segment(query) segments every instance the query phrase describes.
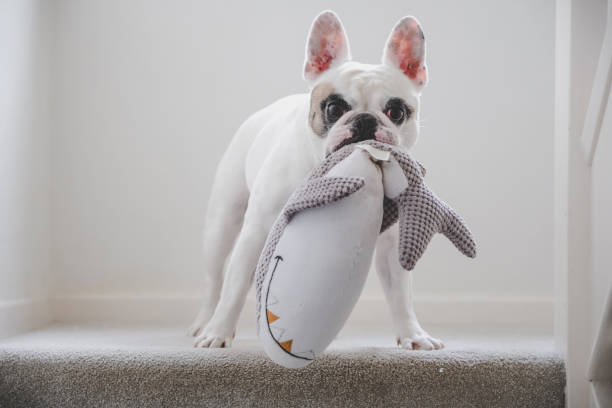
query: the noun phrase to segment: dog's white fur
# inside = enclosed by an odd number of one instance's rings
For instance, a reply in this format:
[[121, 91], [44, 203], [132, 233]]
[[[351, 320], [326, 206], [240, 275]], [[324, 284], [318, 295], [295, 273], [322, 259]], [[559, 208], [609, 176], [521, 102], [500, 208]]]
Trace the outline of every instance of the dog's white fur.
[[[323, 136], [315, 133], [311, 125], [311, 96], [314, 92], [286, 97], [254, 114], [240, 127], [218, 166], [206, 216], [206, 226], [204, 235], [205, 293], [201, 309], [189, 330], [197, 347], [230, 347], [234, 337], [237, 321], [253, 279], [255, 267], [269, 230], [288, 197], [314, 167], [324, 159], [325, 154], [351, 135], [350, 121], [357, 113], [367, 112], [379, 118], [376, 139], [411, 147], [417, 139], [420, 92], [426, 81], [424, 58], [425, 43], [417, 21], [412, 17], [402, 18], [392, 31], [384, 51], [382, 65], [367, 65], [351, 61], [347, 38], [341, 23], [333, 12], [327, 11], [320, 14], [312, 24], [307, 46], [304, 76], [312, 90], [322, 83], [344, 97], [351, 107]], [[379, 236], [376, 248], [375, 265], [391, 310], [399, 346], [408, 349], [440, 349], [443, 343], [432, 337], [421, 328], [412, 306], [411, 274], [399, 265], [397, 250], [398, 230], [396, 225]], [[382, 111], [384, 104], [390, 97], [401, 97], [413, 112], [408, 120], [396, 127]], [[407, 45], [418, 58], [418, 75], [409, 77], [401, 64], [402, 50], [404, 58]], [[322, 52], [328, 59], [320, 59]], [[420, 37], [415, 35], [415, 26]]]

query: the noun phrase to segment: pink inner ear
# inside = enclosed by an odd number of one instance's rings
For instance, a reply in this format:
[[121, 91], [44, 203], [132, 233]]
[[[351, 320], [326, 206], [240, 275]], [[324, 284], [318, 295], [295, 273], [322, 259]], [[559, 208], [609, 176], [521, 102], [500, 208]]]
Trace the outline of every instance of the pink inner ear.
[[320, 27], [315, 28], [317, 32], [313, 32], [309, 45], [309, 54], [308, 61], [305, 67], [305, 71], [307, 75], [313, 77], [327, 70], [330, 66], [333, 60], [340, 56], [340, 53], [344, 52], [346, 47], [344, 34], [340, 26], [336, 27], [327, 27], [325, 31]]
[[397, 27], [392, 36], [389, 42], [389, 49], [392, 55], [396, 58], [396, 62], [399, 68], [410, 78], [417, 81], [422, 85], [426, 80], [426, 68], [423, 63], [424, 51], [424, 38], [422, 32], [416, 21], [412, 20]]

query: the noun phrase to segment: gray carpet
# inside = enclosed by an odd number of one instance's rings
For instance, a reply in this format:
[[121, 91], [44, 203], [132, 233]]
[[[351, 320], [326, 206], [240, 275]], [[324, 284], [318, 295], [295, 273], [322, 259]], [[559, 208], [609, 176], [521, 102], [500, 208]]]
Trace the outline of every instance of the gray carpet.
[[550, 349], [533, 340], [525, 347], [517, 347], [517, 337], [506, 343], [469, 340], [464, 343], [451, 339], [446, 350], [431, 352], [402, 350], [392, 347], [355, 346], [359, 341], [340, 342], [307, 368], [299, 370], [284, 369], [269, 361], [253, 339], [238, 340], [235, 348], [210, 350], [189, 348], [189, 340], [169, 331], [86, 329], [60, 327], [0, 342], [0, 407], [198, 407], [203, 406], [296, 407], [338, 406], [348, 407], [563, 407], [565, 376], [562, 360]]

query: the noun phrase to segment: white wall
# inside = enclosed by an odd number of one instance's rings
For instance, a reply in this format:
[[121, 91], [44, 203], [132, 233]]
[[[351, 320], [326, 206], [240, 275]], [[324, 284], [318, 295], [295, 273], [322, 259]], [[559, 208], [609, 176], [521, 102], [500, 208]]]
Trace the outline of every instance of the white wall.
[[[64, 1], [59, 3], [55, 92], [57, 99], [57, 137], [52, 145], [53, 173], [56, 182], [53, 194], [54, 292], [59, 295], [88, 294], [197, 295], [202, 281], [201, 226], [215, 166], [237, 127], [250, 113], [283, 95], [306, 91], [300, 75], [306, 37], [312, 18], [330, 2], [206, 2], [116, 1], [101, 2]], [[428, 169], [427, 182], [466, 218], [477, 239], [480, 253], [475, 261], [465, 259], [444, 239], [436, 238], [415, 272], [417, 295], [432, 298], [552, 299], [553, 56], [554, 36], [554, 1], [478, 2], [450, 1], [377, 2], [377, 7], [346, 1], [332, 4], [346, 25], [354, 57], [365, 62], [379, 62], [383, 44], [394, 22], [410, 13], [421, 19], [427, 38], [431, 82], [423, 96], [423, 131], [415, 153]], [[382, 296], [374, 275], [365, 288], [368, 296]]]
[[49, 40], [49, 21], [51, 10], [43, 1], [15, 1], [0, 2], [0, 337], [39, 323], [44, 320], [42, 303], [47, 295], [49, 260], [49, 126], [47, 82]]

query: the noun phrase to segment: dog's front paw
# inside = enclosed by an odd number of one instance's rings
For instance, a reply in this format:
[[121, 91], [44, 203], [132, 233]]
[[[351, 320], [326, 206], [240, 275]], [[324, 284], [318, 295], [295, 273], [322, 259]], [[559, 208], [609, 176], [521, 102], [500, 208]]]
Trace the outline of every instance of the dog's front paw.
[[222, 326], [216, 325], [211, 321], [199, 332], [194, 341], [194, 347], [213, 348], [230, 348], [235, 335], [235, 330], [226, 328]]
[[212, 316], [215, 308], [202, 307], [198, 313], [192, 324], [188, 327], [188, 335], [193, 336], [197, 336], [202, 330], [208, 322]]
[[431, 336], [427, 332], [421, 328], [412, 331], [406, 335], [397, 337], [397, 343], [398, 347], [409, 350], [438, 350], [444, 348], [444, 345], [442, 341]]

